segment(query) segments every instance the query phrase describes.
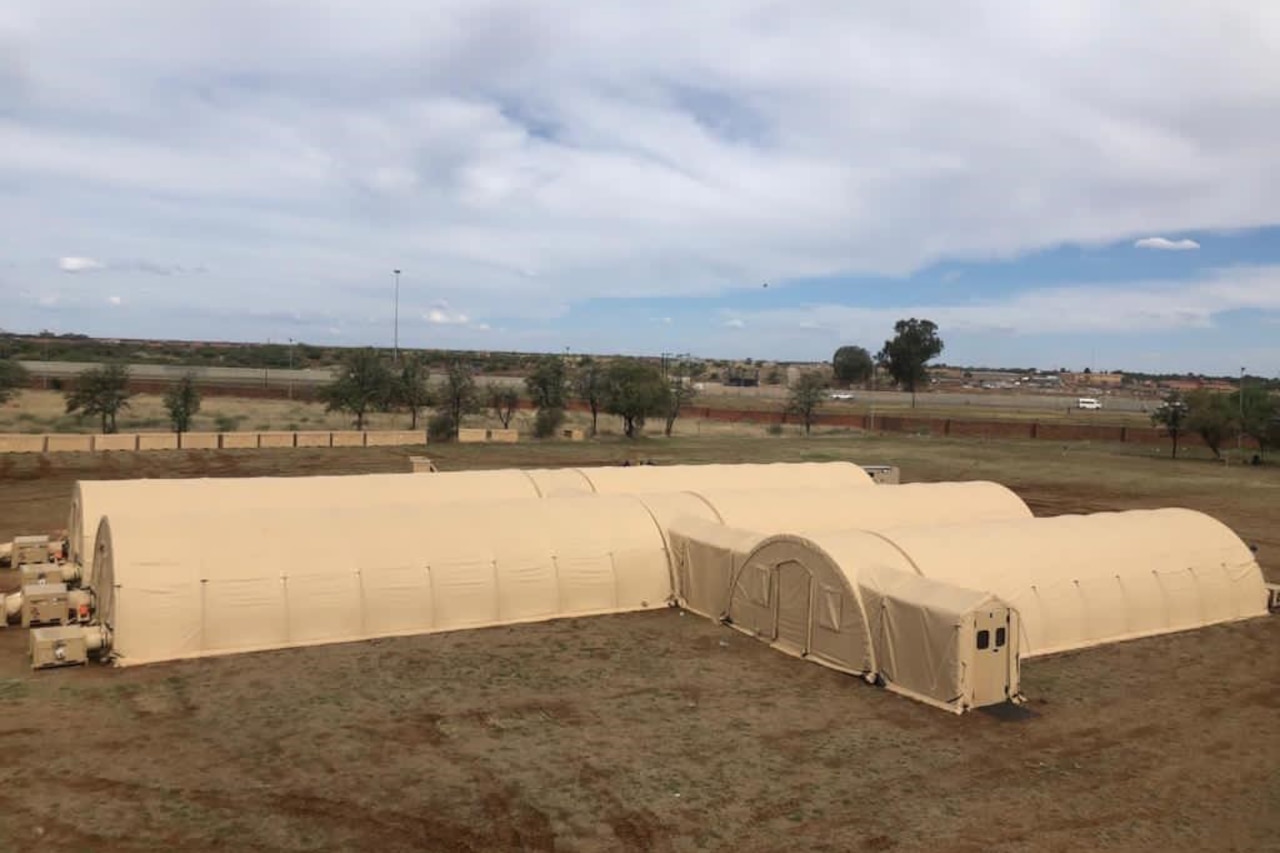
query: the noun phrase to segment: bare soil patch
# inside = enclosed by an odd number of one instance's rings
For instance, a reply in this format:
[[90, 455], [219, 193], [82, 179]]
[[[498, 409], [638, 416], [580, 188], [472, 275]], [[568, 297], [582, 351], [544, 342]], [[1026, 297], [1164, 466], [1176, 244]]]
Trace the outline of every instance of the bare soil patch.
[[[0, 743], [13, 758], [0, 793], [0, 837], [51, 850], [140, 851], [501, 850], [1131, 851], [1276, 849], [1280, 813], [1280, 620], [1264, 619], [1030, 662], [1023, 673], [1034, 716], [1014, 723], [977, 713], [958, 718], [774, 652], [733, 631], [672, 611], [283, 651], [120, 670], [98, 667], [42, 673], [27, 670], [23, 630], [0, 630]], [[1042, 514], [1178, 504], [1210, 511], [1259, 544], [1268, 574], [1276, 578], [1278, 471], [1170, 462], [1110, 447], [1042, 448], [1019, 443], [825, 437], [809, 440], [753, 439], [429, 449], [445, 469], [541, 464], [606, 464], [640, 456], [668, 462], [843, 458], [901, 464], [911, 480], [994, 479], [1009, 483]], [[0, 537], [63, 525], [71, 482], [80, 477], [215, 476], [407, 470], [406, 450], [363, 450], [21, 456], [0, 460]], [[23, 758], [28, 748], [48, 758], [39, 764]]]

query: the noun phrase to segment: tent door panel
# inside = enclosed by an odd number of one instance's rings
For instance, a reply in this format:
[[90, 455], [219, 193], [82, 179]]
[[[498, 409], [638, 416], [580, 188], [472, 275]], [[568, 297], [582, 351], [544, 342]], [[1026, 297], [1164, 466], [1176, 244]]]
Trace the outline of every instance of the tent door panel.
[[1012, 628], [1009, 609], [1002, 607], [981, 610], [974, 614], [974, 647], [972, 651], [971, 685], [973, 693], [973, 706], [977, 707], [1005, 702], [1010, 696], [1010, 686], [1011, 664], [1016, 667], [1016, 633]]
[[812, 603], [812, 580], [808, 569], [794, 560], [775, 566], [774, 575], [777, 593], [775, 597], [775, 636], [777, 644], [794, 653], [803, 654], [809, 652]]

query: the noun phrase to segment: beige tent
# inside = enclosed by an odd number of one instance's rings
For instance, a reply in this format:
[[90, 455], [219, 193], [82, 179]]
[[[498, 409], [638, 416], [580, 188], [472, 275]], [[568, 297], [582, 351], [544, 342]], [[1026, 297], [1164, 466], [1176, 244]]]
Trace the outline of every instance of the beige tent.
[[333, 476], [78, 481], [73, 490], [68, 527], [69, 559], [79, 563], [90, 552], [100, 518], [122, 509], [132, 513], [143, 511], [190, 512], [261, 507], [340, 508], [411, 503], [436, 504], [443, 502], [497, 501], [526, 497], [545, 497], [581, 493], [637, 493], [681, 490], [699, 485], [720, 488], [830, 487], [840, 485], [873, 485], [863, 470], [849, 462], [750, 465], [690, 465], [521, 470], [507, 469], [436, 473]]
[[854, 486], [867, 487], [876, 485], [870, 476], [858, 465], [845, 462], [816, 463], [716, 464], [693, 465], [619, 466], [579, 469], [590, 482], [591, 490], [598, 494], [634, 494], [672, 492], [688, 490], [774, 489], [821, 488]]
[[884, 678], [897, 690], [958, 710], [1016, 690], [1018, 659], [1265, 615], [1266, 595], [1260, 570], [1250, 551], [1230, 530], [1209, 516], [1181, 508], [944, 526], [895, 528], [879, 532], [841, 531], [768, 537], [743, 559], [732, 584], [727, 616], [730, 624], [784, 651], [848, 672]]
[[68, 527], [69, 559], [77, 562], [92, 551], [94, 534], [102, 517], [123, 510], [133, 515], [148, 512], [197, 512], [264, 507], [327, 508], [360, 507], [374, 504], [421, 503], [435, 504], [445, 501], [501, 500], [538, 496], [537, 488], [524, 472], [512, 469], [438, 473], [406, 474], [375, 474], [338, 476], [105, 480], [80, 480], [73, 489]]
[[913, 524], [942, 524], [1031, 518], [1032, 514], [1025, 502], [1007, 488], [994, 482], [972, 481], [879, 486], [869, 490], [860, 486], [824, 488], [820, 487], [792, 488], [771, 486], [768, 500], [761, 500], [760, 489], [723, 489], [710, 485], [690, 488], [713, 508], [722, 524], [768, 533], [827, 530], [872, 529]]
[[[666, 547], [651, 510], [633, 496], [596, 497], [346, 509], [318, 513], [294, 508], [244, 510], [159, 516], [147, 512], [114, 514], [101, 523], [95, 554], [99, 618], [112, 631], [112, 652], [123, 665], [237, 652], [638, 610], [667, 605], [671, 589]], [[685, 506], [669, 508], [684, 514], [699, 512], [695, 498], [683, 498]]]
[[882, 534], [909, 558], [916, 571], [925, 577], [992, 592], [1019, 612], [1022, 626], [1021, 653], [1030, 657], [1265, 615], [1267, 599], [1262, 573], [1250, 549], [1225, 525], [1204, 513], [1177, 508], [1079, 515], [935, 528], [918, 527], [887, 530]]
[[671, 540], [676, 597], [681, 606], [713, 619], [725, 614], [733, 572], [766, 535], [791, 531], [845, 530], [850, 529], [873, 530], [913, 523], [944, 524], [1032, 518], [1029, 508], [1013, 492], [994, 482], [969, 482], [819, 489], [733, 490], [699, 490], [695, 492], [724, 524], [718, 528], [701, 519], [677, 520], [668, 531]]

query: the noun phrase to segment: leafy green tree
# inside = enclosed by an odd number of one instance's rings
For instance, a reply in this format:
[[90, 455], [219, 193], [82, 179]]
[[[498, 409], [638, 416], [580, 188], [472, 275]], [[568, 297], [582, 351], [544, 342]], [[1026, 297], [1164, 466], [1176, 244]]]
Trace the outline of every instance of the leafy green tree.
[[666, 404], [664, 435], [668, 437], [672, 435], [675, 423], [679, 416], [681, 409], [691, 403], [696, 397], [698, 392], [689, 375], [689, 367], [687, 363], [681, 362], [676, 365], [670, 376], [670, 391]]
[[1220, 448], [1234, 433], [1237, 418], [1229, 397], [1225, 395], [1205, 390], [1198, 390], [1187, 394], [1186, 401], [1188, 410], [1185, 422], [1187, 431], [1199, 434], [1204, 443], [1213, 453], [1216, 458], [1221, 459]]
[[1172, 444], [1172, 458], [1177, 458], [1179, 439], [1186, 429], [1186, 422], [1188, 418], [1188, 406], [1179, 393], [1175, 391], [1167, 395], [1160, 406], [1152, 413], [1151, 418], [1153, 424], [1162, 427], [1171, 440]]
[[13, 358], [5, 358], [0, 361], [0, 403], [5, 403], [13, 397], [21, 390], [27, 386], [29, 381], [29, 373], [20, 362]]
[[515, 412], [519, 404], [519, 392], [515, 387], [491, 382], [487, 387], [486, 394], [488, 405], [502, 425], [502, 429], [508, 429]]
[[116, 417], [120, 410], [129, 408], [128, 371], [123, 364], [113, 363], [85, 371], [76, 378], [73, 389], [65, 393], [66, 413], [78, 413], [85, 417], [100, 417], [103, 434], [116, 432]]
[[607, 390], [606, 371], [603, 365], [589, 356], [580, 361], [579, 366], [573, 377], [573, 390], [576, 396], [587, 405], [591, 413], [591, 433], [594, 437], [597, 433], [598, 416], [605, 403]]
[[618, 416], [623, 420], [624, 434], [629, 438], [633, 438], [642, 430], [647, 417], [660, 415], [666, 410], [670, 395], [670, 388], [660, 371], [651, 365], [631, 359], [616, 361], [609, 365], [605, 375], [605, 411]]
[[873, 360], [869, 351], [860, 346], [846, 345], [838, 348], [833, 355], [832, 364], [836, 381], [846, 385], [865, 383], [871, 378], [874, 366]]
[[1266, 451], [1274, 447], [1278, 432], [1277, 417], [1279, 413], [1276, 399], [1262, 387], [1245, 388], [1241, 402], [1241, 392], [1237, 391], [1230, 396], [1230, 407], [1236, 411], [1240, 429], [1243, 434], [1253, 439], [1257, 444], [1261, 455], [1265, 455]]
[[201, 409], [201, 395], [192, 373], [188, 373], [166, 391], [163, 402], [173, 428], [176, 433], [181, 434], [188, 431], [195, 415]]
[[804, 426], [806, 435], [810, 434], [811, 427], [815, 420], [819, 409], [826, 398], [827, 379], [818, 371], [809, 371], [801, 374], [791, 387], [786, 413], [798, 416]]
[[539, 358], [535, 363], [531, 372], [525, 381], [527, 392], [535, 408], [540, 409], [565, 409], [568, 385], [567, 367], [563, 358], [555, 355], [547, 355]]
[[478, 412], [481, 407], [480, 394], [471, 368], [461, 361], [454, 361], [447, 368], [443, 381], [439, 387], [436, 396], [440, 414], [448, 416], [453, 438], [456, 438], [464, 416]]
[[430, 375], [427, 363], [419, 354], [409, 354], [404, 357], [400, 373], [394, 384], [393, 403], [407, 410], [411, 417], [410, 429], [417, 430], [421, 409], [432, 405], [433, 400], [432, 391], [429, 383]]
[[319, 392], [320, 399], [326, 403], [327, 411], [345, 411], [355, 416], [355, 429], [363, 431], [367, 414], [373, 411], [386, 411], [392, 403], [395, 389], [393, 374], [374, 348], [361, 348], [348, 353], [334, 382], [322, 387]]
[[938, 335], [938, 326], [930, 320], [912, 318], [898, 321], [895, 325], [895, 337], [885, 342], [884, 346], [876, 358], [888, 371], [897, 384], [912, 393], [912, 406], [915, 407], [915, 396], [917, 389], [928, 381], [927, 363], [943, 351], [944, 343]]

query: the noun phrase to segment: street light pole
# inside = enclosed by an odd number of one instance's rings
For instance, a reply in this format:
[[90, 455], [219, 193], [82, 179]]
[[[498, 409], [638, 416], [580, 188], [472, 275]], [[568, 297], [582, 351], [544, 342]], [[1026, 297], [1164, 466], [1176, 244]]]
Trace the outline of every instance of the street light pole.
[[293, 372], [294, 366], [293, 361], [294, 341], [291, 337], [288, 339], [289, 343], [289, 380], [288, 391], [289, 399], [293, 400], [293, 391], [294, 377]]
[[395, 277], [394, 326], [394, 360], [397, 365], [399, 364], [398, 331], [398, 313], [399, 285], [401, 269], [394, 269], [393, 272]]
[[1240, 379], [1238, 391], [1239, 399], [1239, 421], [1237, 433], [1238, 455], [1242, 456], [1242, 442], [1244, 427], [1244, 402], [1245, 380], [1245, 367], [1240, 367]]

